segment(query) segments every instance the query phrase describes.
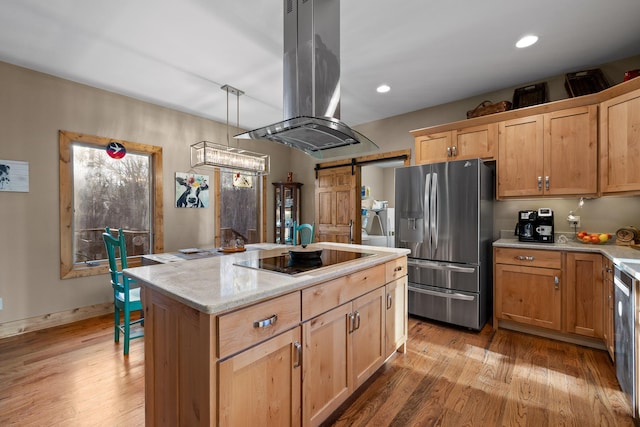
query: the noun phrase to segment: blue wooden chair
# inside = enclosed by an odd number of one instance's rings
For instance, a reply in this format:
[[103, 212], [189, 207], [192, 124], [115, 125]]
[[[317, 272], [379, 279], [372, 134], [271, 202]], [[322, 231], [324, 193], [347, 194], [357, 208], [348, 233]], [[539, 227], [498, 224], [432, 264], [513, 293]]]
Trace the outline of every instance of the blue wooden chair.
[[[131, 313], [137, 311], [142, 311], [142, 306], [139, 287], [131, 288], [131, 285], [137, 283], [133, 280], [123, 275], [122, 270], [127, 268], [127, 260], [125, 239], [121, 228], [118, 231], [118, 238], [112, 236], [109, 227], [106, 227], [106, 232], [102, 234], [108, 257], [111, 280], [114, 296], [114, 341], [119, 343], [120, 333], [124, 335], [124, 355], [128, 355], [129, 351], [129, 341], [133, 339], [143, 337], [144, 334], [142, 330], [131, 333], [131, 326], [139, 323], [143, 323], [144, 317], [131, 322]], [[120, 259], [121, 268], [118, 270], [118, 256]], [[121, 324], [121, 314], [122, 312], [123, 318]]]
[[[311, 224], [302, 224], [298, 225], [294, 220], [293, 225], [293, 245], [307, 245], [313, 243], [315, 231], [315, 223]], [[300, 234], [300, 238], [298, 243], [298, 233]]]

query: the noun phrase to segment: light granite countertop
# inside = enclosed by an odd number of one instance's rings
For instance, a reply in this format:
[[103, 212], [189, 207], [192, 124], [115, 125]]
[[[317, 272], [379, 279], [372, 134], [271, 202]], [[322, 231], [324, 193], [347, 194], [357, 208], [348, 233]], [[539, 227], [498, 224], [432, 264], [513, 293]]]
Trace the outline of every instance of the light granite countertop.
[[407, 255], [410, 250], [404, 249], [322, 242], [308, 245], [306, 249], [333, 249], [374, 254], [372, 255], [294, 275], [272, 272], [236, 265], [239, 262], [275, 256], [285, 253], [294, 247], [282, 245], [267, 245], [268, 249], [248, 251], [229, 255], [125, 269], [124, 274], [139, 281], [141, 285], [151, 288], [204, 313], [214, 314], [238, 308], [339, 277]]
[[630, 274], [640, 280], [640, 272], [635, 267], [640, 261], [640, 250], [634, 249], [628, 246], [616, 245], [614, 241], [603, 244], [585, 244], [569, 238], [567, 243], [539, 243], [521, 242], [516, 238], [501, 238], [493, 243], [494, 247], [518, 248], [548, 250], [561, 250], [577, 252], [584, 252], [599, 253], [609, 258], [616, 265], [621, 267]]

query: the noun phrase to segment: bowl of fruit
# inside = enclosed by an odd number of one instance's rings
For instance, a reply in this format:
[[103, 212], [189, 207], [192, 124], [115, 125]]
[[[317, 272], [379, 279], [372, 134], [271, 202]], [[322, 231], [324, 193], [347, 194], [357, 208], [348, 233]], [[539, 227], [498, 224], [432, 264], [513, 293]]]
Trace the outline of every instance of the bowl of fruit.
[[609, 233], [589, 233], [585, 231], [581, 231], [576, 234], [577, 240], [582, 243], [587, 244], [605, 244], [611, 239], [612, 235]]

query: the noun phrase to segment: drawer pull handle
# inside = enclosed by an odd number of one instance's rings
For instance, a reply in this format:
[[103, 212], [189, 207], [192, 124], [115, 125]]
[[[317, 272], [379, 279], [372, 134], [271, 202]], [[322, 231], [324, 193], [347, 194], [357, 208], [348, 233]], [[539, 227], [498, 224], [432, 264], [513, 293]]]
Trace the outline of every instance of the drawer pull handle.
[[458, 156], [457, 155], [457, 148], [456, 146], [452, 146], [451, 150], [453, 158], [454, 157]]
[[358, 330], [360, 327], [360, 313], [357, 311], [356, 310], [355, 317], [355, 321], [354, 326], [355, 324], [354, 330]]
[[355, 314], [353, 313], [349, 313], [348, 316], [349, 326], [348, 331], [349, 333], [353, 333], [355, 330]]
[[390, 309], [392, 307], [393, 303], [393, 298], [391, 294], [387, 294], [387, 309]]
[[537, 181], [538, 186], [538, 190], [542, 190], [542, 176], [538, 176]]
[[524, 256], [520, 255], [516, 257], [518, 260], [525, 261], [533, 261], [535, 260], [534, 256]]
[[451, 147], [447, 147], [447, 157], [452, 157], [452, 154]]
[[278, 317], [276, 313], [270, 317], [262, 320], [256, 321], [255, 320], [253, 324], [254, 328], [264, 328], [272, 325], [276, 322]]
[[403, 267], [402, 269], [402, 266], [398, 266], [396, 267], [395, 267], [393, 271], [395, 272], [399, 272], [402, 271]]
[[554, 276], [554, 281], [555, 289], [558, 290], [559, 290], [559, 278], [558, 276]]
[[550, 189], [550, 181], [549, 176], [546, 176], [545, 179], [545, 189], [548, 190]]
[[302, 348], [301, 344], [297, 341], [293, 343], [295, 354], [295, 359], [293, 367], [296, 368], [300, 366], [301, 365], [302, 355]]

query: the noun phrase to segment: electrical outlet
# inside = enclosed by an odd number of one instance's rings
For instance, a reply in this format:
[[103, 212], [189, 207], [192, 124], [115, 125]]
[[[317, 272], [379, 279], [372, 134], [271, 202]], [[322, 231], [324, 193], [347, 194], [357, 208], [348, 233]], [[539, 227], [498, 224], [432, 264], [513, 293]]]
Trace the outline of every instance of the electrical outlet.
[[573, 216], [573, 218], [571, 219], [567, 219], [570, 225], [575, 227], [578, 228], [580, 227], [580, 217], [578, 216]]

